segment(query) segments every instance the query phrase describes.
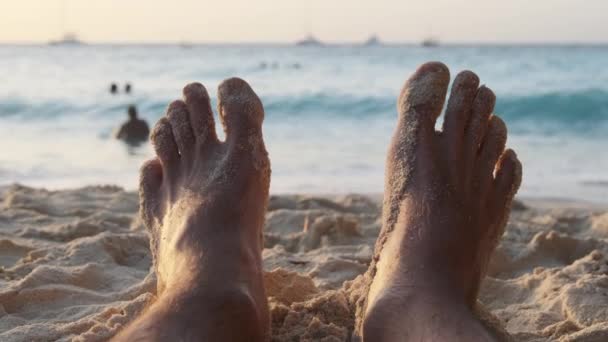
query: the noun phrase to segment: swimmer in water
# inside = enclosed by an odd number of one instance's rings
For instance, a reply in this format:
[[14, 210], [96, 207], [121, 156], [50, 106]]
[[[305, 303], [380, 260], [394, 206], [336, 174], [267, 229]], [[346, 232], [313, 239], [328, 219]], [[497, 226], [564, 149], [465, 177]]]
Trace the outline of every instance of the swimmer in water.
[[122, 125], [116, 134], [116, 138], [124, 141], [130, 144], [138, 144], [147, 141], [150, 132], [149, 127], [146, 121], [138, 118], [137, 115], [137, 108], [133, 105], [129, 105], [128, 112], [129, 120]]

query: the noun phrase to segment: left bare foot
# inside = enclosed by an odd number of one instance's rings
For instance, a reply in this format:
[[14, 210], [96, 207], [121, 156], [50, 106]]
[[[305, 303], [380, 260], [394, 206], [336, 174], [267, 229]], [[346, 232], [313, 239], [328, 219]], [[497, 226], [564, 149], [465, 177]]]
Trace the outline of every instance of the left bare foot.
[[247, 83], [236, 77], [223, 82], [218, 88], [219, 112], [226, 134], [226, 142], [220, 142], [217, 137], [207, 92], [201, 84], [195, 83], [184, 87], [184, 99], [173, 102], [154, 128], [151, 139], [158, 157], [148, 162], [142, 167], [140, 193], [141, 215], [150, 232], [152, 249], [158, 281], [158, 299], [147, 312], [116, 339], [130, 341], [138, 339], [162, 341], [176, 340], [219, 341], [263, 341], [269, 339], [269, 315], [266, 295], [263, 287], [261, 253], [262, 247], [262, 232], [270, 182], [270, 165], [262, 135], [263, 107], [259, 99]]

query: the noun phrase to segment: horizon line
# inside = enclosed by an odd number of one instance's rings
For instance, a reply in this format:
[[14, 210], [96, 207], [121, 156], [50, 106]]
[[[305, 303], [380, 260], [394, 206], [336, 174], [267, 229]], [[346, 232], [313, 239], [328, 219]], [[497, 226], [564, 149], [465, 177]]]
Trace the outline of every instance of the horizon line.
[[[79, 44], [73, 46], [94, 46], [113, 45], [132, 46], [137, 45], [141, 46], [148, 45], [152, 46], [171, 45], [200, 46], [230, 46], [241, 45], [260, 46], [264, 45], [283, 46], [297, 46], [296, 43], [300, 40], [290, 41], [197, 41], [178, 40], [156, 41], [93, 41], [79, 40]], [[608, 41], [500, 41], [442, 41], [438, 40], [438, 46], [460, 46], [464, 47], [469, 46], [608, 46]], [[58, 42], [59, 40], [54, 39], [47, 41], [0, 41], [0, 46], [50, 46], [52, 42]], [[364, 46], [366, 41], [352, 41], [320, 41], [319, 47], [344, 46]], [[424, 40], [416, 41], [383, 41], [381, 39], [379, 43], [371, 46], [420, 46]]]

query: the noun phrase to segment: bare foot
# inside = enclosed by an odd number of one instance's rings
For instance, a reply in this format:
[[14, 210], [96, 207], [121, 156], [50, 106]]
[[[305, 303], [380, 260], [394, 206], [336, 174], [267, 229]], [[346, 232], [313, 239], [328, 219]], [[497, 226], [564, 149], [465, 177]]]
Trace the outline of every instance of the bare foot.
[[359, 308], [357, 330], [365, 341], [475, 341], [493, 340], [490, 335], [473, 315], [472, 310], [488, 261], [504, 230], [513, 197], [521, 182], [521, 165], [513, 151], [505, 149], [507, 134], [505, 125], [499, 117], [492, 115], [496, 96], [485, 86], [479, 87], [479, 79], [474, 73], [467, 71], [460, 73], [455, 80], [447, 108], [442, 132], [435, 131], [434, 126], [443, 106], [449, 82], [449, 70], [442, 63], [428, 63], [421, 66], [404, 86], [398, 101], [399, 120], [387, 157], [383, 221], [383, 227], [376, 245], [376, 253], [367, 275], [372, 279], [367, 297]]
[[240, 79], [234, 78], [225, 81], [218, 87], [219, 114], [226, 133], [226, 142], [220, 142], [216, 136], [213, 117], [207, 92], [201, 84], [193, 83], [183, 89], [184, 98], [170, 104], [166, 116], [160, 119], [153, 131], [151, 138], [158, 158], [145, 163], [141, 170], [140, 199], [141, 215], [151, 234], [151, 245], [158, 282], [158, 299], [148, 312], [117, 339], [132, 340], [141, 337], [146, 340], [262, 341], [269, 339], [269, 313], [263, 285], [261, 256], [263, 223], [268, 196], [270, 176], [270, 165], [262, 136], [263, 107], [259, 99], [247, 83]]

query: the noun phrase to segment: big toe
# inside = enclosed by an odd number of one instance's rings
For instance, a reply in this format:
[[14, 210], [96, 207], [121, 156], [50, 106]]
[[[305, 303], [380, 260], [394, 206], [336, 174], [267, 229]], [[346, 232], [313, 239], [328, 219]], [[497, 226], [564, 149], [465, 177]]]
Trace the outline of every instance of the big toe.
[[269, 182], [270, 163], [262, 135], [262, 121], [264, 121], [264, 108], [261, 101], [250, 86], [246, 82], [239, 78], [230, 78], [221, 83], [218, 89], [218, 109], [222, 123], [226, 132], [226, 141], [229, 151], [238, 154], [241, 163], [245, 163], [254, 167], [255, 170], [260, 171], [265, 175], [265, 183]]
[[445, 65], [439, 62], [431, 62], [421, 65], [405, 84], [401, 91], [398, 101], [398, 110], [402, 127], [420, 127], [427, 131], [433, 132], [436, 120], [442, 110], [445, 99], [450, 77], [449, 70]]
[[239, 78], [231, 78], [222, 82], [218, 88], [218, 109], [222, 123], [225, 129], [227, 142], [241, 145], [246, 143], [253, 136], [261, 136], [261, 128], [264, 117], [264, 111], [263, 106], [260, 100], [248, 83]]

